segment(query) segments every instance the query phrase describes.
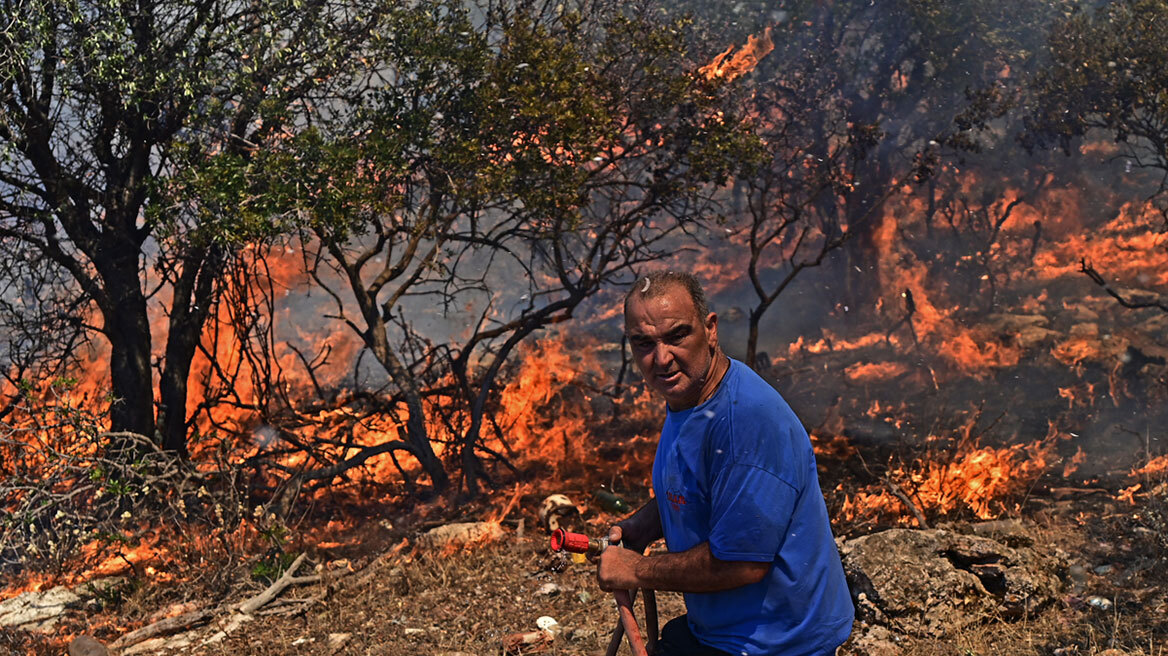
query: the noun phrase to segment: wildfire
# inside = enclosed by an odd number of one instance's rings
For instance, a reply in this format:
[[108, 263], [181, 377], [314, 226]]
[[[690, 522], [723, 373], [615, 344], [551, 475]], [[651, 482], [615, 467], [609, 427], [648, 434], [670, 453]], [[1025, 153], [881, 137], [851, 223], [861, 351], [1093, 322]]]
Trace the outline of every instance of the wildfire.
[[715, 56], [711, 62], [699, 68], [697, 72], [707, 80], [717, 80], [730, 81], [753, 70], [763, 58], [775, 48], [772, 39], [772, 29], [769, 25], [760, 36], [748, 35], [747, 43], [740, 49], [736, 51], [733, 44], [724, 51]]
[[900, 377], [909, 371], [908, 366], [901, 362], [884, 362], [880, 363], [857, 363], [845, 368], [845, 375], [850, 381], [858, 383], [869, 383], [886, 381]]
[[[1046, 471], [1055, 458], [1055, 446], [1066, 437], [1052, 427], [1046, 438], [1029, 443], [997, 447], [979, 445], [970, 435], [968, 425], [953, 454], [917, 461], [907, 466], [896, 467], [888, 473], [888, 480], [902, 490], [919, 510], [927, 514], [940, 515], [966, 511], [981, 519], [992, 519], [1009, 510], [1008, 500], [1028, 490], [1036, 479]], [[846, 497], [840, 511], [842, 518], [848, 521], [892, 516], [898, 523], [910, 523], [912, 519], [904, 503], [896, 494], [886, 489], [870, 489]]]
[[1141, 467], [1132, 470], [1130, 477], [1168, 475], [1168, 453], [1151, 459], [1148, 463]]

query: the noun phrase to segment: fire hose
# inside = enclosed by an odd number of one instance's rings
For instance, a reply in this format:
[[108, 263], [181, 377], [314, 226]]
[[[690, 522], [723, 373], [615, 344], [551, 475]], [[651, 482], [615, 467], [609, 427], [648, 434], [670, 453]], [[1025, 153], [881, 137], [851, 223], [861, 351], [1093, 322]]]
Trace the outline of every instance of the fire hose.
[[[650, 589], [643, 589], [645, 620], [648, 642], [642, 636], [632, 608], [636, 591], [618, 590], [613, 593], [618, 609], [619, 619], [606, 652], [606, 656], [615, 656], [623, 637], [627, 635], [631, 651], [636, 656], [647, 656], [654, 651], [658, 636], [658, 619], [655, 592]], [[620, 546], [620, 544], [610, 545], [608, 538], [590, 538], [585, 535], [558, 529], [551, 534], [550, 546], [553, 551], [585, 554], [590, 557], [598, 557], [608, 546]]]

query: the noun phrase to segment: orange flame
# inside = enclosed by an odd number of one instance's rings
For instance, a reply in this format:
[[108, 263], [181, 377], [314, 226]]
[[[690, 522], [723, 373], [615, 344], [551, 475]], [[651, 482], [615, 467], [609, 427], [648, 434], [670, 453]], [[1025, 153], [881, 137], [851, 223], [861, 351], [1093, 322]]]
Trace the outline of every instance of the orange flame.
[[759, 61], [774, 49], [772, 38], [772, 27], [768, 26], [760, 36], [748, 35], [747, 44], [735, 53], [735, 45], [729, 46], [726, 50], [715, 56], [711, 62], [699, 68], [697, 72], [707, 80], [720, 79], [730, 81], [753, 70], [758, 65]]

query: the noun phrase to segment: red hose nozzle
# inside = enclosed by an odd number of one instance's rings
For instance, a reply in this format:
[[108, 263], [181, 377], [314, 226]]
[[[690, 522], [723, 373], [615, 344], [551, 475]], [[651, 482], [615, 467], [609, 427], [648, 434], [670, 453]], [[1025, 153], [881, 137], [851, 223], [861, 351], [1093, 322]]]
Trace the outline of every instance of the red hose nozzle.
[[572, 553], [594, 554], [598, 553], [608, 546], [607, 539], [592, 539], [583, 534], [570, 532], [558, 528], [552, 534], [550, 540], [550, 546], [553, 551], [566, 551]]

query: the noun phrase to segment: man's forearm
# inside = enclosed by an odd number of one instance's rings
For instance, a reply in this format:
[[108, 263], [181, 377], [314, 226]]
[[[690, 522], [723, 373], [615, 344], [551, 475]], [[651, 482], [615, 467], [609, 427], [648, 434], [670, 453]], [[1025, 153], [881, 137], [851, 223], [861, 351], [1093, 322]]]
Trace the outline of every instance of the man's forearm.
[[713, 592], [730, 589], [758, 582], [766, 575], [771, 563], [719, 560], [713, 556], [708, 543], [703, 543], [684, 552], [659, 554], [643, 558], [635, 568], [636, 576], [643, 588], [683, 592]]
[[713, 592], [731, 589], [755, 583], [765, 577], [772, 563], [767, 562], [725, 561], [713, 557], [708, 543], [702, 543], [685, 552], [660, 554], [645, 556], [631, 550], [616, 548], [607, 549], [601, 556], [598, 576], [602, 588], [607, 590], [640, 588], [684, 592]]

